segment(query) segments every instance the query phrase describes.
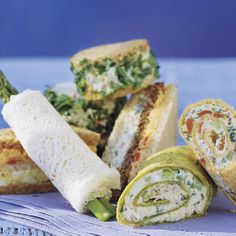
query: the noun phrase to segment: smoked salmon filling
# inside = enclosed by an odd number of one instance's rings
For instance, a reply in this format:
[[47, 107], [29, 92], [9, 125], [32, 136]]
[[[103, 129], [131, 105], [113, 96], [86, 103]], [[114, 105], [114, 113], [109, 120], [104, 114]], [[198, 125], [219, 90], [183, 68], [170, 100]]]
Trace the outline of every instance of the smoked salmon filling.
[[236, 166], [236, 114], [233, 108], [220, 100], [208, 99], [189, 106], [184, 110], [179, 122], [179, 126], [180, 134], [198, 157], [199, 161], [212, 177], [217, 185], [229, 196], [234, 203], [236, 198], [236, 178], [235, 174]]

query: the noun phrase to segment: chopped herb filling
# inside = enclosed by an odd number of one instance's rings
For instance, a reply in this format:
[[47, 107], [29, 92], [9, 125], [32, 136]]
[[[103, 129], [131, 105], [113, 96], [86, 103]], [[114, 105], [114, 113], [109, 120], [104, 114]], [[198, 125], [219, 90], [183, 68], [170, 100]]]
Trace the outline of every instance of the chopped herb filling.
[[110, 132], [114, 124], [114, 120], [115, 120], [126, 101], [126, 97], [119, 98], [113, 101], [109, 101], [105, 102], [101, 101], [95, 102], [89, 102], [81, 98], [73, 98], [69, 96], [61, 94], [58, 94], [54, 91], [49, 88], [47, 88], [44, 94], [50, 102], [55, 108], [65, 119], [68, 123], [77, 126], [86, 128], [99, 133], [104, 134]]
[[141, 54], [137, 55], [131, 54], [129, 56], [123, 57], [123, 59], [115, 61], [110, 58], [105, 58], [102, 62], [98, 61], [91, 63], [87, 58], [83, 59], [80, 63], [80, 69], [78, 69], [72, 64], [71, 70], [75, 75], [75, 81], [79, 93], [83, 94], [89, 91], [100, 94], [104, 96], [108, 96], [111, 95], [117, 91], [131, 86], [131, 87], [135, 88], [141, 85], [145, 79], [148, 75], [152, 75], [158, 79], [158, 69], [159, 67], [153, 54], [150, 52], [146, 55]]

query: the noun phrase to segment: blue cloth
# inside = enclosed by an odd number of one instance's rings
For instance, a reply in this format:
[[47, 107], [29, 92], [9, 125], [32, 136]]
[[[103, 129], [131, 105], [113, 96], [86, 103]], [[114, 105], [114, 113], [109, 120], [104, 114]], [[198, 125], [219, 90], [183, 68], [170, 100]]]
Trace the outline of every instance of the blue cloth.
[[[20, 195], [4, 195], [0, 196], [0, 218], [5, 220], [0, 222], [0, 229], [7, 226], [24, 230], [30, 229], [39, 235], [44, 231], [50, 234], [63, 235], [155, 235], [173, 236], [171, 235], [213, 235], [217, 236], [232, 235], [236, 235], [235, 215], [230, 210], [235, 208], [225, 197], [223, 194], [218, 194], [214, 200], [210, 208], [206, 217], [169, 224], [154, 226], [150, 226], [136, 229], [129, 227], [118, 225], [116, 221], [112, 221], [103, 223], [90, 215], [84, 215], [76, 213], [70, 206], [67, 201], [63, 199], [59, 193], [48, 193], [46, 194]], [[170, 60], [160, 60], [161, 68], [161, 79], [167, 83], [174, 83], [178, 85], [179, 93], [179, 113], [181, 113], [184, 107], [188, 104], [206, 98], [219, 98], [232, 105], [236, 104], [236, 98], [235, 94], [236, 88], [236, 59], [194, 60]], [[68, 59], [4, 59], [0, 60], [0, 67], [6, 74], [9, 80], [20, 90], [28, 88], [43, 90], [44, 86], [60, 82], [71, 81], [73, 78], [69, 70], [69, 64]], [[183, 141], [179, 136], [178, 144], [184, 145]], [[1, 119], [0, 126], [7, 126]]]

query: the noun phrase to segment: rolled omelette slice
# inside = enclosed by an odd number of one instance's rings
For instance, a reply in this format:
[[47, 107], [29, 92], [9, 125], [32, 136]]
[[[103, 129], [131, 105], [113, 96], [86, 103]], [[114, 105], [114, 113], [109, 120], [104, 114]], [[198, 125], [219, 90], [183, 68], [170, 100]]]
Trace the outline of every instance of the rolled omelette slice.
[[236, 205], [236, 173], [235, 175], [236, 167], [236, 114], [233, 108], [220, 100], [212, 99], [207, 99], [188, 106], [183, 112], [179, 121], [179, 129], [181, 136], [182, 136], [198, 158], [203, 167], [207, 170], [215, 182], [225, 193], [232, 202]]
[[133, 226], [138, 226], [171, 222], [192, 218], [204, 215], [206, 212], [216, 189], [215, 185], [208, 176], [205, 171], [197, 162], [194, 155], [188, 147], [172, 147], [157, 153], [148, 158], [144, 163], [143, 167], [136, 177], [130, 182], [123, 192], [118, 202], [117, 211], [117, 219], [120, 224], [125, 224]]
[[82, 213], [87, 211], [87, 203], [92, 200], [103, 197], [110, 198], [111, 194], [111, 189], [120, 189], [120, 177], [118, 171], [111, 169], [94, 153], [90, 149], [72, 129], [39, 91], [27, 90], [17, 95], [12, 96], [9, 102], [4, 105], [3, 110], [3, 116], [14, 132], [27, 153], [31, 158], [43, 171], [53, 184], [78, 212]]

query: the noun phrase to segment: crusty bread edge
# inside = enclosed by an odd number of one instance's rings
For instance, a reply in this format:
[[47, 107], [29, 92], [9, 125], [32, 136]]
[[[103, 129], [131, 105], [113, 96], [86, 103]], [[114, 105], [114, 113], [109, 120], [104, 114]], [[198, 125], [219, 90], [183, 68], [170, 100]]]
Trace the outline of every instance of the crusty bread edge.
[[71, 64], [77, 68], [81, 67], [80, 66], [80, 62], [85, 58], [86, 58], [92, 62], [96, 61], [100, 61], [108, 57], [111, 58], [115, 59], [119, 59], [130, 54], [131, 52], [135, 52], [140, 51], [145, 52], [150, 49], [148, 41], [145, 39], [138, 39], [136, 40], [130, 40], [130, 41], [107, 44], [89, 48], [84, 50], [80, 51], [72, 56], [70, 60]]
[[57, 191], [56, 189], [50, 181], [48, 181], [43, 183], [37, 184], [18, 184], [6, 186], [1, 186], [0, 189], [0, 194], [22, 194], [39, 193], [53, 192]]
[[[177, 137], [177, 131], [178, 109], [178, 92], [176, 86], [172, 84], [164, 86], [164, 94], [161, 94], [157, 100], [155, 105], [148, 117], [149, 121], [148, 126], [146, 126], [141, 138], [138, 149], [140, 150], [140, 161], [135, 163], [134, 161], [132, 164], [132, 168], [130, 174], [129, 182], [136, 176], [138, 172], [143, 161], [144, 161], [151, 155], [166, 148], [168, 148], [176, 145]], [[147, 143], [145, 143], [147, 135], [151, 137]], [[156, 116], [157, 113], [159, 113], [155, 119], [150, 116]], [[150, 130], [154, 131], [150, 133]], [[146, 130], [149, 129], [149, 131]]]

